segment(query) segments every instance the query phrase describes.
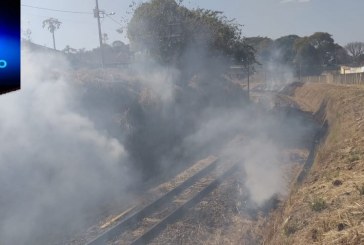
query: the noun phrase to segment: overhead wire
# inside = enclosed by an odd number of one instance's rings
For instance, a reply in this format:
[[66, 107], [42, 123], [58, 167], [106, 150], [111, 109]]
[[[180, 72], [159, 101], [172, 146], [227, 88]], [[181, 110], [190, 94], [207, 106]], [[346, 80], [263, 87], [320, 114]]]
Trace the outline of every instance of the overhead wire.
[[[31, 8], [43, 10], [50, 11], [66, 13], [79, 14], [86, 14], [88, 15], [93, 14], [92, 12], [78, 11], [63, 10], [57, 9], [48, 8], [35, 6], [25, 4], [21, 4], [21, 6]], [[124, 26], [118, 21], [113, 18], [109, 15], [106, 15], [106, 17], [107, 17], [115, 23], [122, 27]]]
[[47, 8], [35, 6], [23, 4], [21, 4], [21, 6], [31, 8], [44, 10], [56, 12], [68, 13], [77, 14], [87, 14], [89, 15], [94, 14], [92, 12], [78, 11], [63, 10], [57, 9]]
[[[91, 15], [95, 14], [93, 12], [79, 11], [65, 10], [50, 8], [48, 8], [36, 6], [25, 4], [21, 4], [22, 7], [37, 9], [41, 10], [57, 12], [64, 13], [76, 14], [87, 15]], [[105, 16], [109, 18], [112, 21], [117, 24], [122, 28], [126, 28], [120, 22], [113, 18], [109, 15], [106, 14]], [[100, 21], [104, 22], [105, 18], [104, 18]], [[37, 16], [42, 17], [44, 16], [39, 16], [39, 15]], [[70, 19], [69, 21], [71, 21]]]
[[[64, 17], [60, 20], [63, 22], [73, 23], [77, 22], [77, 24], [88, 25], [94, 24], [90, 21], [92, 20], [88, 21], [84, 20], [76, 20], [73, 18], [64, 18]], [[24, 17], [31, 18], [29, 17], [33, 16], [40, 20], [42, 19], [49, 18], [49, 15], [45, 15], [32, 13], [24, 13], [26, 12], [22, 13], [22, 17]]]
[[[31, 8], [43, 10], [50, 11], [65, 13], [80, 14], [85, 14], [89, 15], [94, 13], [91, 12], [79, 11], [72, 11], [66, 10], [54, 9], [41, 7], [24, 4], [21, 4], [21, 6]], [[123, 27], [122, 24], [110, 16], [108, 15], [105, 16], [107, 17], [115, 23], [122, 27]]]
[[111, 20], [122, 27], [124, 26], [119, 22], [113, 18], [109, 15], [107, 15], [105, 16], [111, 19]]

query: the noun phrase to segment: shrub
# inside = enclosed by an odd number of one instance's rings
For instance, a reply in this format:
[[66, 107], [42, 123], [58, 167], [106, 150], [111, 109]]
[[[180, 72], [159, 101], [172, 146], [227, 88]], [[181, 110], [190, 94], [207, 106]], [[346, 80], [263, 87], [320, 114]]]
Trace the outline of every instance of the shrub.
[[360, 158], [358, 154], [354, 153], [350, 155], [349, 158], [350, 163], [352, 163], [356, 161], [360, 160]]
[[360, 187], [356, 185], [355, 186], [358, 191], [359, 191], [360, 195], [364, 195], [364, 185], [363, 183]]
[[284, 227], [284, 234], [287, 236], [289, 236], [299, 230], [299, 227], [297, 223], [292, 221], [288, 222]]
[[326, 204], [325, 200], [324, 200], [321, 198], [315, 198], [311, 204], [311, 209], [314, 211], [319, 212], [327, 208], [327, 204]]

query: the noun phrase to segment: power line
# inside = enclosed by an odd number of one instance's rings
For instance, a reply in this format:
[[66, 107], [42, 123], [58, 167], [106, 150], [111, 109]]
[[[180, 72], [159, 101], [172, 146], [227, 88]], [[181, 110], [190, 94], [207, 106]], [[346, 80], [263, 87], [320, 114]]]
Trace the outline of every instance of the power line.
[[[73, 18], [66, 18], [62, 17], [62, 22], [74, 23], [77, 22], [77, 26], [79, 24], [86, 25], [90, 25], [94, 23], [90, 21], [78, 20], [77, 20]], [[37, 17], [37, 19], [45, 18], [49, 18], [49, 15], [44, 15], [32, 13], [22, 13], [22, 16], [25, 17], [29, 18], [33, 17]]]
[[94, 14], [90, 12], [76, 11], [61, 10], [57, 9], [46, 8], [34, 6], [23, 4], [21, 4], [21, 6], [31, 8], [44, 10], [56, 12], [68, 13], [77, 14], [91, 14], [89, 15]]
[[122, 27], [123, 27], [123, 25], [113, 18], [111, 16], [107, 15], [105, 16], [111, 19], [111, 20]]

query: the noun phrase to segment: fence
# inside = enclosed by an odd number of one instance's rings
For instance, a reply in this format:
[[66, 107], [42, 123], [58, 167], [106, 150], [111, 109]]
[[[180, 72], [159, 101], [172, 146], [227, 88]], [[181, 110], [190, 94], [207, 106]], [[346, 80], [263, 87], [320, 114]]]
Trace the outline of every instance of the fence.
[[325, 83], [340, 84], [364, 84], [364, 73], [356, 73], [354, 74], [328, 74], [317, 76], [312, 76], [302, 77], [302, 81], [305, 82]]

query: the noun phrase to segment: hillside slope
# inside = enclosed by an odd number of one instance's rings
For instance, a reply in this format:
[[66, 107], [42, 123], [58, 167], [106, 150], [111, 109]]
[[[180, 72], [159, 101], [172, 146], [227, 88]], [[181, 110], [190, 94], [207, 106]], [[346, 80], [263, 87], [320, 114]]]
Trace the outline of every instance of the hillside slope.
[[318, 149], [314, 164], [303, 183], [297, 184], [281, 210], [274, 214], [270, 232], [266, 234], [265, 244], [364, 244], [364, 87], [344, 86], [321, 84], [302, 84], [293, 89], [289, 95], [302, 110], [313, 113], [322, 122], [327, 120], [329, 128], [326, 138]]

